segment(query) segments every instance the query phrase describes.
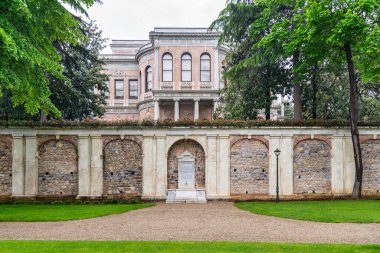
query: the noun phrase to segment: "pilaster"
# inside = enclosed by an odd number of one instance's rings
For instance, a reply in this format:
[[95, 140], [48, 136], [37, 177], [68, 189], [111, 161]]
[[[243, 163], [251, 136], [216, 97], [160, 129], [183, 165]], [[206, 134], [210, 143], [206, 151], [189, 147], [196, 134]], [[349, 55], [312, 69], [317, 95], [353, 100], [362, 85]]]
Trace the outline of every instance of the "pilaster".
[[206, 170], [206, 191], [207, 199], [209, 199], [216, 198], [217, 194], [217, 136], [215, 135], [208, 135], [207, 138], [207, 150], [206, 165], [207, 163]]
[[154, 136], [152, 135], [144, 135], [143, 138], [143, 191], [143, 195], [142, 197], [146, 199], [154, 198], [155, 194], [155, 187], [154, 189], [155, 183], [154, 159], [153, 150], [154, 140]]
[[29, 196], [32, 197], [37, 195], [38, 193], [38, 168], [36, 156], [37, 156], [37, 137], [35, 136], [26, 136], [25, 139], [25, 192], [25, 196]]
[[100, 197], [102, 196], [103, 186], [103, 174], [102, 143], [101, 136], [99, 135], [91, 135], [91, 196], [94, 197]]
[[155, 180], [156, 182], [156, 193], [155, 191], [156, 198], [162, 199], [166, 199], [167, 183], [167, 165], [166, 144], [166, 136], [164, 135], [158, 135], [160, 136], [156, 136], [156, 176]]
[[24, 158], [24, 151], [25, 153], [24, 144], [24, 140], [22, 135], [13, 135], [12, 156], [12, 196], [24, 196], [25, 191], [25, 187]]
[[86, 197], [91, 195], [91, 178], [90, 165], [91, 157], [90, 140], [89, 135], [79, 135], [78, 138], [78, 197]]

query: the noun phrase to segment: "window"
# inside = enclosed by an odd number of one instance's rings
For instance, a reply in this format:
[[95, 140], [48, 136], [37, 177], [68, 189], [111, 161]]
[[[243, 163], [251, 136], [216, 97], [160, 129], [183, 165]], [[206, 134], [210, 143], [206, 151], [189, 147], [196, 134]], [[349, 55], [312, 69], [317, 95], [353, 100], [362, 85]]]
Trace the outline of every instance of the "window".
[[200, 76], [201, 74], [200, 78], [201, 82], [211, 82], [211, 58], [209, 54], [205, 53], [201, 55], [201, 59]]
[[138, 98], [138, 80], [129, 80], [129, 98]]
[[191, 82], [192, 80], [192, 59], [190, 54], [188, 53], [186, 53], [182, 55], [181, 62], [182, 71], [181, 74], [181, 81], [184, 82]]
[[152, 70], [151, 66], [149, 66], [146, 68], [145, 79], [145, 85], [146, 83], [145, 89], [146, 87], [145, 92], [150, 92], [152, 89]]
[[124, 99], [124, 80], [115, 80], [115, 99]]
[[163, 60], [162, 75], [162, 81], [165, 82], [172, 82], [173, 80], [173, 59], [171, 54], [167, 53], [166, 52], [163, 56]]
[[104, 83], [103, 92], [106, 99], [109, 99], [110, 96], [109, 87], [110, 89], [109, 84], [110, 82], [109, 81], [105, 81]]

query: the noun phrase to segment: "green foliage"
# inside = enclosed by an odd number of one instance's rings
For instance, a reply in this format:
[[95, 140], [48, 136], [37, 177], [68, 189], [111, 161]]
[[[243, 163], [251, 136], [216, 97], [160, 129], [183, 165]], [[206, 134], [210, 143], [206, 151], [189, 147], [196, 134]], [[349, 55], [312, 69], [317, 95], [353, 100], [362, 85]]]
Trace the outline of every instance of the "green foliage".
[[1, 91], [5, 89], [10, 91], [12, 104], [15, 106], [24, 105], [26, 113], [34, 115], [37, 114], [42, 110], [45, 114], [51, 113], [56, 116], [60, 115], [59, 111], [50, 100], [49, 77], [60, 79], [64, 79], [62, 66], [60, 64], [60, 56], [53, 44], [54, 42], [67, 43], [74, 45], [83, 42], [85, 38], [80, 29], [79, 22], [77, 18], [64, 8], [63, 4], [67, 4], [81, 13], [85, 14], [85, 8], [90, 6], [97, 0], [1, 0], [0, 5], [0, 78]]
[[272, 202], [244, 202], [236, 203], [235, 205], [240, 208], [254, 213], [292, 219], [312, 221], [322, 222], [341, 223], [376, 223], [380, 222], [380, 212], [378, 212], [380, 205], [380, 201], [374, 200], [362, 200], [358, 201], [346, 200], [327, 200], [325, 201], [287, 201], [278, 203]]
[[59, 221], [74, 220], [85, 219], [104, 216], [114, 214], [122, 213], [152, 206], [152, 204], [130, 204], [110, 205], [106, 204], [102, 205], [96, 205], [92, 204], [86, 205], [66, 205], [61, 201], [57, 201], [51, 205], [19, 205], [15, 204], [11, 205], [0, 205], [0, 221], [29, 221], [27, 222], [36, 221]]
[[43, 253], [64, 253], [68, 252], [73, 253], [139, 253], [143, 252], [166, 253], [211, 253], [215, 252], [222, 253], [240, 253], [267, 252], [286, 253], [290, 252], [337, 253], [350, 253], [354, 252], [367, 253], [374, 253], [380, 251], [380, 245], [372, 245], [368, 244], [362, 245], [354, 244], [332, 244], [278, 243], [248, 242], [205, 242], [199, 241], [195, 242], [165, 241], [22, 241], [19, 240], [15, 241], [0, 241], [0, 251], [3, 253], [14, 253], [16, 249], [18, 253], [36, 252]]

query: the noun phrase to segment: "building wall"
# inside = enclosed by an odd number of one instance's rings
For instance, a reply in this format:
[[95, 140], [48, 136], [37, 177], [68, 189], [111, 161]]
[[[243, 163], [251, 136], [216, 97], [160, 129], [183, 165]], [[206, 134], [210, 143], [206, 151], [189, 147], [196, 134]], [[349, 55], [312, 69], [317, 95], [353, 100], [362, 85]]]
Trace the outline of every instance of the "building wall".
[[[10, 184], [9, 177], [2, 186], [6, 185], [7, 191], [2, 195], [11, 193], [13, 197], [53, 196], [104, 197], [123, 197], [140, 196], [145, 199], [166, 199], [166, 189], [176, 188], [178, 181], [177, 159], [186, 149], [196, 157], [197, 188], [205, 188], [207, 199], [252, 198], [269, 199], [276, 195], [276, 158], [273, 151], [278, 148], [282, 151], [279, 157], [279, 192], [282, 198], [315, 198], [329, 196], [351, 196], [355, 172], [349, 128], [299, 128], [295, 127], [225, 128], [192, 128], [184, 127], [162, 128], [136, 128], [108, 127], [106, 128], [69, 128], [65, 129], [11, 128], [0, 128], [0, 162], [6, 169], [0, 175], [12, 175]], [[367, 196], [380, 196], [379, 164], [380, 132], [379, 128], [361, 128], [361, 135], [365, 137], [362, 141], [364, 170], [363, 193]], [[13, 167], [10, 174], [9, 166]]]
[[0, 138], [0, 196], [4, 195], [6, 196], [11, 195], [12, 189], [12, 149], [11, 144], [8, 137], [4, 137], [6, 138]]

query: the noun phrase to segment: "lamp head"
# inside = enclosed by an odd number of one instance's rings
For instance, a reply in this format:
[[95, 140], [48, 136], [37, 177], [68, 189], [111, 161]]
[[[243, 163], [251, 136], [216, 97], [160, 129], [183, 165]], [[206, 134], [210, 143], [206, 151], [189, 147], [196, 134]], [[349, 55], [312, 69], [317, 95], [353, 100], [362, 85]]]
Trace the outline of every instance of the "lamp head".
[[279, 156], [281, 152], [278, 148], [274, 151], [274, 152], [276, 156]]

